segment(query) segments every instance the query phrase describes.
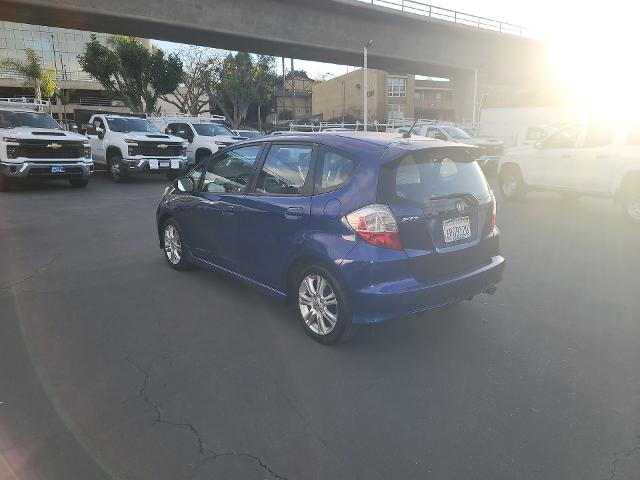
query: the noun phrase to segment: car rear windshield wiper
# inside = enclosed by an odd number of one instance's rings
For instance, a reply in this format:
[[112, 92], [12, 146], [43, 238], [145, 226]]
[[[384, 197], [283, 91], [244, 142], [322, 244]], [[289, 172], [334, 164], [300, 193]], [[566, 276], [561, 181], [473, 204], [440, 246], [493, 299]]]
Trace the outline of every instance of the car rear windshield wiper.
[[479, 205], [479, 201], [473, 194], [467, 193], [450, 193], [452, 194], [435, 195], [430, 197], [429, 200], [431, 201], [435, 200], [454, 199], [462, 198], [466, 200], [473, 205]]

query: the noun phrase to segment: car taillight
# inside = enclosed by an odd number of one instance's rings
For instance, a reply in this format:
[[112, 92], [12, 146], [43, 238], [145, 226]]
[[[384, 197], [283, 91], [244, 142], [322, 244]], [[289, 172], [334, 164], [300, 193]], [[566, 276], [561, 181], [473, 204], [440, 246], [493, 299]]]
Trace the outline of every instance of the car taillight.
[[399, 234], [397, 222], [392, 212], [388, 206], [384, 205], [374, 204], [359, 209], [343, 217], [343, 222], [356, 232], [361, 238], [371, 244], [385, 248], [396, 249], [402, 249]]
[[496, 228], [497, 220], [497, 208], [495, 194], [494, 196], [493, 191], [491, 195], [492, 197], [492, 212], [490, 222], [490, 231], [492, 231]]

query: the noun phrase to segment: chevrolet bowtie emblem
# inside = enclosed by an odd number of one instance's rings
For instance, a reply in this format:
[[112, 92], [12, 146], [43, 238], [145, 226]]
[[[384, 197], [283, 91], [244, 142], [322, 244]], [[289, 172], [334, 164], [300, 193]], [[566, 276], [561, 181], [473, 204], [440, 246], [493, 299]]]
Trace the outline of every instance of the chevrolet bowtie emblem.
[[165, 149], [169, 146], [166, 144], [160, 144], [157, 146], [161, 149]]
[[55, 149], [56, 150], [62, 148], [62, 145], [57, 143], [52, 143], [47, 145], [47, 148]]

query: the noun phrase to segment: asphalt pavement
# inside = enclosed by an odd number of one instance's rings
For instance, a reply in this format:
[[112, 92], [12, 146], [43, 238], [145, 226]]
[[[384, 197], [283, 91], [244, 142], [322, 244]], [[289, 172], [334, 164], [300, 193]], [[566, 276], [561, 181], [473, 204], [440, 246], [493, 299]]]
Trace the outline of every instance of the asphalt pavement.
[[177, 272], [167, 266], [157, 242], [154, 213], [167, 180], [159, 177], [118, 185], [97, 173], [86, 190], [70, 189], [65, 183], [45, 182], [0, 195], [0, 479], [141, 479], [367, 479], [533, 479], [640, 479], [640, 229], [627, 224], [609, 200], [582, 198], [571, 201], [552, 194], [530, 194], [523, 203], [499, 202], [498, 219], [507, 266], [504, 280], [494, 296], [483, 295], [452, 310], [436, 311], [363, 329], [349, 342], [327, 348], [308, 339], [289, 307], [277, 303], [241, 283], [204, 270]]

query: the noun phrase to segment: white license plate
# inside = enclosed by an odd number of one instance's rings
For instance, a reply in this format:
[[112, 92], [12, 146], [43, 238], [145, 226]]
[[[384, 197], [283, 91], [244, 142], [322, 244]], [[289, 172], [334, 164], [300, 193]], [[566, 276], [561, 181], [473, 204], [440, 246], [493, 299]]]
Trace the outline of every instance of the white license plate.
[[159, 166], [162, 168], [169, 168], [170, 166], [170, 161], [159, 161]]
[[449, 243], [472, 237], [471, 236], [470, 221], [468, 216], [461, 217], [450, 219], [443, 221], [443, 230], [445, 243]]

